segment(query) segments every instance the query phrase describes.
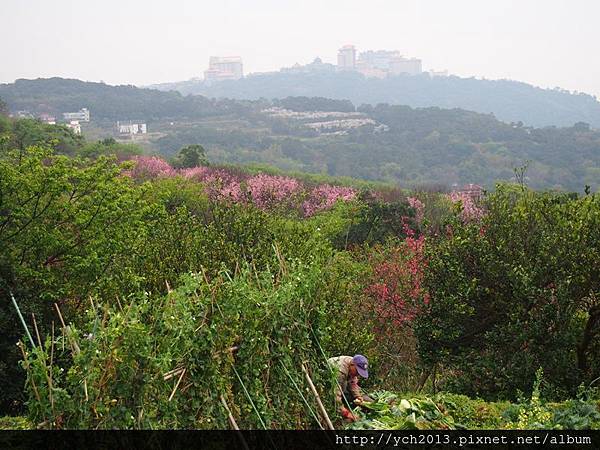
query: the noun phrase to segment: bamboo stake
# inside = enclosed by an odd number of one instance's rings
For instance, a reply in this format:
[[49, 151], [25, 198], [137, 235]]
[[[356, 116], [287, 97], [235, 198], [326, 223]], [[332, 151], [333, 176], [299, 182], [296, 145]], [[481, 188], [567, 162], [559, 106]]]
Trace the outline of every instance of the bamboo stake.
[[305, 375], [307, 381], [313, 394], [315, 397], [320, 410], [325, 420], [327, 425], [330, 430], [335, 430], [335, 429], [324, 406], [308, 372], [303, 362], [302, 369]]
[[73, 338], [71, 335], [69, 327], [67, 327], [65, 323], [57, 303], [54, 303], [55, 308], [58, 314], [60, 320], [63, 327], [63, 334], [68, 334], [69, 343], [70, 343], [72, 351], [73, 354], [76, 355], [80, 353], [80, 349], [77, 343]]
[[166, 381], [176, 376], [182, 374], [180, 373], [186, 369], [182, 368], [177, 368], [175, 369], [170, 371], [164, 374], [163, 375], [163, 380]]
[[175, 394], [180, 383], [182, 379], [186, 372], [186, 369], [183, 369], [179, 378], [168, 400], [170, 402]]
[[220, 395], [220, 400], [226, 410], [228, 414], [228, 419], [233, 429], [237, 431], [241, 441], [243, 445], [246, 450], [249, 450], [247, 443], [242, 435], [233, 415], [227, 404], [227, 403], [223, 395]]
[[[21, 341], [19, 341], [18, 346], [20, 349], [22, 353], [24, 361], [26, 364], [26, 369], [30, 368], [29, 367], [29, 363], [27, 362], [27, 358], [26, 354], [24, 350], [24, 346]], [[30, 378], [32, 386], [37, 400], [41, 403], [41, 399], [34, 380], [33, 377]]]
[[52, 321], [51, 332], [51, 347], [50, 364], [51, 369], [53, 365], [54, 348], [55, 332], [54, 321]]
[[58, 306], [57, 303], [54, 303], [55, 308], [58, 314], [60, 320], [63, 327], [64, 328], [66, 328], [66, 325], [63, 319], [62, 315]]
[[27, 336], [33, 347], [35, 347], [35, 344], [27, 326], [22, 315], [17, 303], [12, 292], [13, 291], [9, 291], [14, 306], [16, 310], [22, 324], [25, 330]]
[[53, 368], [54, 346], [54, 341], [55, 337], [54, 328], [54, 321], [52, 322], [51, 333], [51, 352], [50, 356], [49, 375], [49, 386], [51, 398], [52, 406], [54, 417], [56, 417], [56, 413], [54, 408], [53, 393], [52, 395], [53, 387]]
[[239, 428], [231, 411], [229, 408], [223, 395], [220, 395], [220, 400], [226, 410], [228, 414], [228, 418], [230, 422], [231, 425], [234, 429], [239, 431]]
[[41, 350], [43, 350], [43, 346], [41, 340], [39, 330], [37, 326], [37, 324], [34, 313], [32, 313], [32, 317], [34, 326], [34, 330], [35, 330], [38, 343]]

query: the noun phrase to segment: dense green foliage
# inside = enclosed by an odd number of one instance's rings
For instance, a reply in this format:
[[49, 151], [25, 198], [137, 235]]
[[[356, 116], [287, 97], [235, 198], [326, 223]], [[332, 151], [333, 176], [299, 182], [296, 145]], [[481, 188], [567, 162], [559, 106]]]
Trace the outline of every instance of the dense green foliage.
[[[157, 157], [141, 156], [119, 163], [139, 150], [108, 139], [90, 144], [60, 126], [50, 127], [37, 121], [4, 119], [0, 123], [0, 288], [1, 412], [28, 414], [34, 425], [46, 428], [228, 428], [227, 407], [241, 426], [251, 428], [306, 428], [319, 426], [314, 399], [307, 391], [301, 367], [305, 362], [332, 416], [335, 409], [325, 357], [359, 353], [369, 356], [371, 377], [360, 384], [366, 389], [416, 392], [398, 407], [380, 397], [375, 426], [420, 427], [597, 428], [596, 387], [600, 373], [599, 299], [600, 207], [597, 194], [580, 195], [533, 191], [522, 185], [504, 185], [476, 200], [465, 194], [428, 191], [408, 192], [379, 185], [362, 185], [360, 190], [308, 176], [303, 180], [262, 173], [255, 167], [245, 172], [211, 166], [176, 169]], [[28, 339], [10, 299], [13, 292], [34, 342]], [[309, 214], [289, 199], [299, 197]], [[495, 401], [470, 400], [458, 394]], [[576, 133], [590, 133], [578, 124]]]
[[[513, 169], [529, 161], [528, 184], [535, 189], [555, 189], [581, 193], [587, 184], [596, 192], [600, 173], [600, 133], [589, 128], [592, 118], [578, 116], [560, 123], [563, 127], [530, 128], [521, 123], [530, 115], [521, 107], [509, 124], [496, 119], [491, 108], [486, 107], [483, 114], [460, 109], [442, 109], [419, 104], [419, 108], [384, 104], [375, 105], [363, 104], [356, 109], [366, 117], [388, 126], [388, 131], [374, 133], [372, 125], [351, 129], [346, 135], [325, 135], [304, 126], [305, 120], [269, 116], [262, 110], [278, 105], [302, 111], [310, 109], [352, 111], [355, 106], [347, 101], [315, 97], [289, 97], [285, 94], [283, 100], [209, 100], [201, 96], [184, 97], [176, 93], [59, 79], [44, 80], [19, 80], [14, 84], [0, 86], [0, 96], [5, 98], [12, 111], [27, 109], [34, 113], [76, 110], [86, 105], [91, 111], [92, 123], [83, 125], [83, 131], [98, 138], [117, 137], [114, 127], [116, 121], [132, 119], [147, 121], [150, 132], [145, 138], [145, 143], [168, 158], [174, 157], [183, 147], [202, 144], [210, 161], [217, 164], [232, 163], [236, 164], [259, 163], [273, 165], [285, 170], [386, 181], [410, 187], [433, 183], [447, 185], [476, 183], [491, 189], [497, 181], [513, 181]], [[599, 103], [585, 96], [571, 96], [553, 91], [541, 91], [552, 97], [556, 95]]]
[[[29, 384], [32, 398], [39, 394], [41, 401], [31, 403], [29, 411], [36, 424], [45, 421], [67, 428], [228, 428], [227, 413], [221, 401], [226, 400], [243, 428], [303, 428], [316, 425], [315, 418], [305, 414], [306, 409], [302, 363], [310, 367], [313, 380], [321, 386], [329, 384], [329, 375], [318, 341], [330, 332], [336, 316], [327, 314], [328, 303], [317, 292], [321, 283], [319, 261], [307, 263], [281, 261], [278, 272], [258, 273], [246, 268], [235, 274], [223, 273], [209, 282], [202, 273], [185, 277], [180, 287], [163, 298], [131, 298], [123, 307], [94, 304], [80, 333], [71, 329], [53, 343], [46, 342], [46, 351], [32, 350], [24, 364], [29, 367]], [[60, 348], [64, 339], [80, 348], [73, 353], [71, 367], [62, 372], [57, 364], [52, 367], [51, 383], [46, 368], [54, 344], [57, 357], [62, 357]], [[309, 397], [312, 408], [316, 409], [315, 400]], [[49, 382], [55, 393], [48, 393]]]
[[491, 112], [501, 120], [508, 122], [522, 121], [530, 126], [568, 126], [579, 121], [587, 122], [596, 127], [600, 127], [600, 103], [592, 96], [581, 93], [573, 94], [560, 89], [541, 89], [525, 83], [508, 80], [483, 80], [453, 76], [445, 77], [430, 77], [427, 73], [419, 76], [401, 75], [382, 79], [366, 78], [357, 73], [343, 72], [339, 73], [287, 74], [283, 73], [259, 75], [235, 81], [227, 81], [210, 85], [197, 81], [193, 81], [156, 85], [159, 89], [176, 90], [184, 94], [200, 94], [209, 97], [223, 97], [239, 99], [282, 98], [294, 96], [325, 97], [335, 99], [347, 99], [356, 104], [372, 104], [385, 103], [406, 105], [419, 108], [424, 107], [459, 108], [487, 114]]
[[393, 429], [397, 430], [457, 429], [550, 429], [565, 430], [598, 429], [600, 425], [600, 401], [582, 398], [561, 403], [551, 403], [543, 401], [534, 394], [531, 398], [522, 400], [518, 403], [500, 402], [489, 402], [449, 393], [441, 393], [431, 397], [424, 396], [402, 397], [386, 391], [372, 393], [376, 401], [365, 405], [363, 410], [358, 409], [354, 412], [359, 416], [359, 420], [348, 427], [352, 429]]
[[178, 168], [191, 168], [203, 165], [207, 165], [208, 161], [206, 157], [205, 150], [201, 145], [196, 144], [183, 147], [179, 152], [174, 162], [174, 166]]
[[538, 193], [519, 187], [502, 186], [486, 200], [487, 214], [481, 221], [464, 225], [457, 222], [450, 224], [447, 233], [432, 245], [427, 280], [431, 301], [427, 313], [419, 318], [417, 330], [420, 352], [424, 362], [431, 365], [440, 364], [452, 374], [447, 383], [467, 394], [489, 397], [514, 397], [519, 390], [527, 391], [538, 367], [543, 368], [551, 395], [560, 398], [573, 394], [581, 382], [590, 382], [600, 375], [600, 271], [600, 198], [595, 194], [579, 198], [562, 194]]

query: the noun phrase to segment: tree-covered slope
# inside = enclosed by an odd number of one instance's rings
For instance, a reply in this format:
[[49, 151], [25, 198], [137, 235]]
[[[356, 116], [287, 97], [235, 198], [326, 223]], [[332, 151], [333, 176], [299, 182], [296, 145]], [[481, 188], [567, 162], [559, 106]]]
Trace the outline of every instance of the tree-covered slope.
[[[514, 168], [528, 164], [525, 181], [534, 189], [554, 189], [583, 192], [586, 184], [597, 191], [600, 179], [600, 134], [583, 121], [567, 127], [533, 128], [518, 122], [508, 123], [499, 120], [492, 114], [483, 114], [463, 109], [421, 108], [387, 104], [355, 106], [348, 100], [303, 96], [253, 100], [208, 99], [202, 96], [184, 96], [179, 93], [54, 78], [43, 80], [18, 80], [15, 84], [0, 85], [0, 96], [13, 112], [26, 109], [34, 113], [54, 113], [60, 119], [60, 112], [89, 107], [93, 123], [84, 125], [84, 135], [93, 128], [94, 138], [123, 138], [115, 134], [114, 121], [134, 119], [147, 121], [151, 133], [140, 138], [149, 151], [157, 151], [168, 157], [175, 155], [183, 146], [199, 144], [204, 147], [210, 160], [216, 163], [262, 163], [288, 170], [393, 182], [407, 187], [427, 183], [457, 184], [476, 183], [492, 189], [496, 181], [514, 179]], [[371, 123], [343, 130], [344, 134], [311, 128], [311, 124], [333, 120], [353, 117]]]
[[56, 114], [59, 119], [62, 112], [76, 111], [83, 107], [89, 108], [94, 119], [119, 120], [143, 120], [148, 121], [172, 118], [197, 118], [226, 113], [231, 105], [242, 107], [239, 102], [216, 102], [200, 96], [183, 96], [177, 92], [162, 92], [150, 89], [141, 89], [131, 85], [115, 86], [94, 82], [86, 82], [73, 79], [51, 78], [31, 80], [20, 79], [10, 84], [0, 84], [0, 96], [8, 105], [11, 111], [26, 110], [34, 114]]
[[338, 99], [348, 99], [358, 105], [362, 103], [375, 104], [382, 103], [406, 105], [413, 107], [423, 107], [460, 108], [487, 114], [492, 113], [501, 120], [509, 122], [522, 122], [531, 126], [570, 126], [579, 121], [583, 121], [600, 128], [600, 102], [594, 97], [583, 93], [574, 94], [558, 89], [542, 89], [525, 83], [508, 80], [485, 80], [452, 76], [446, 77], [431, 77], [426, 74], [419, 76], [402, 75], [383, 79], [366, 78], [356, 73], [314, 74], [288, 74], [276, 73], [248, 77], [237, 81], [226, 81], [209, 86], [200, 81], [193, 81], [155, 85], [159, 89], [175, 89], [184, 94], [200, 94], [210, 97], [222, 97], [243, 99], [280, 98], [291, 96], [319, 96]]

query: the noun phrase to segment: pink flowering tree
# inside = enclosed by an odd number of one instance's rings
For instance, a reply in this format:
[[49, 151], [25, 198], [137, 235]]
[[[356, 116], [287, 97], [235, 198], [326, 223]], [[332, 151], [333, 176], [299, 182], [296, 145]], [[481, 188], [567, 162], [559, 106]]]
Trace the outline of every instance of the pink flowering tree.
[[463, 223], [479, 222], [485, 215], [485, 210], [476, 204], [474, 200], [468, 194], [455, 191], [449, 194], [449, 199], [455, 204], [459, 205], [460, 209], [460, 213], [459, 216]]
[[136, 156], [133, 158], [134, 166], [132, 170], [125, 174], [137, 180], [146, 180], [150, 179], [175, 176], [178, 173], [167, 162], [160, 158], [155, 156]]
[[319, 212], [331, 208], [338, 200], [345, 201], [355, 200], [358, 192], [351, 188], [325, 184], [309, 189], [300, 181], [294, 178], [283, 176], [264, 174], [251, 175], [234, 169], [203, 166], [175, 169], [167, 162], [157, 156], [137, 156], [133, 158], [134, 168], [123, 174], [138, 180], [148, 180], [158, 178], [180, 176], [186, 179], [203, 184], [206, 192], [210, 199], [249, 203], [263, 210], [286, 209], [300, 211], [306, 218]]
[[333, 186], [328, 184], [324, 184], [314, 188], [308, 195], [308, 198], [302, 203], [302, 209], [305, 217], [309, 217], [321, 211], [331, 208], [338, 200], [345, 201], [351, 201], [357, 198], [357, 192], [353, 188], [338, 186]]
[[407, 201], [410, 206], [415, 210], [415, 221], [417, 224], [421, 224], [423, 222], [424, 218], [424, 204], [418, 199], [414, 197], [407, 197]]
[[254, 205], [261, 209], [265, 210], [285, 206], [289, 207], [293, 205], [294, 201], [302, 189], [301, 183], [294, 178], [264, 174], [259, 174], [246, 179], [245, 186], [248, 197]]

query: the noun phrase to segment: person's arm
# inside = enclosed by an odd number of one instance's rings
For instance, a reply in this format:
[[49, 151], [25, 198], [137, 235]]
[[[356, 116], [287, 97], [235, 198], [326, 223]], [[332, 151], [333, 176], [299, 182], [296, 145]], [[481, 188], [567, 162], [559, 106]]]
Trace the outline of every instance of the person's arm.
[[363, 394], [361, 389], [358, 383], [358, 377], [353, 377], [350, 379], [349, 386], [349, 390], [352, 395], [353, 399], [353, 400], [358, 399], [362, 400], [363, 398]]
[[336, 402], [339, 407], [340, 415], [347, 421], [354, 422], [356, 418], [350, 409], [348, 409], [344, 403], [344, 398], [342, 390], [342, 383], [344, 383], [343, 374], [338, 379], [337, 385], [335, 391], [335, 396]]

